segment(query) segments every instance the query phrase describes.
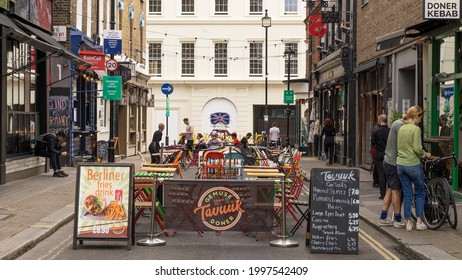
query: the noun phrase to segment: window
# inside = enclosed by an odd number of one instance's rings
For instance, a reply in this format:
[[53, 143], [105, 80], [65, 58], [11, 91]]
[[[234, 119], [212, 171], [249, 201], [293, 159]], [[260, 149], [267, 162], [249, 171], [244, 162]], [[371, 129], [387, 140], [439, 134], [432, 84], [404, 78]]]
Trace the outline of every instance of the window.
[[194, 43], [182, 43], [182, 76], [194, 76], [194, 64], [195, 60], [194, 53]]
[[[286, 43], [285, 45], [285, 49], [286, 51], [289, 47], [289, 45], [292, 49], [294, 53], [290, 55], [290, 74], [295, 76], [298, 75], [298, 44], [294, 43]], [[288, 73], [288, 55], [285, 55], [285, 75], [289, 74]]]
[[182, 0], [182, 15], [194, 15], [194, 0]]
[[159, 43], [150, 43], [149, 46], [149, 73], [155, 77], [160, 77], [162, 68], [161, 61], [161, 56], [162, 58], [161, 51], [161, 44]]
[[160, 15], [161, 13], [161, 9], [162, 7], [161, 2], [163, 1], [159, 0], [149, 0], [149, 13], [155, 15]]
[[228, 13], [228, 0], [215, 0], [215, 14], [218, 15], [227, 15]]
[[250, 0], [250, 14], [262, 14], [263, 9], [262, 8], [262, 0]]
[[27, 155], [31, 152], [30, 145], [35, 139], [38, 132], [36, 129], [38, 121], [39, 115], [37, 111], [36, 101], [35, 82], [36, 78], [35, 73], [35, 66], [30, 66], [31, 63], [36, 61], [36, 51], [26, 44], [11, 40], [7, 41], [7, 60], [6, 64], [7, 70], [7, 74], [4, 78], [7, 84], [6, 89], [7, 115], [7, 145], [6, 150], [7, 156]]
[[249, 49], [250, 53], [249, 58], [250, 56], [250, 63], [249, 68], [250, 72], [250, 76], [262, 76], [262, 45], [264, 45], [260, 42], [256, 42], [258, 43], [252, 42], [254, 43], [250, 43], [250, 47]]
[[215, 60], [215, 76], [227, 76], [227, 43], [215, 43], [215, 56], [214, 54]]
[[297, 11], [297, 0], [285, 0], [284, 7], [284, 13], [287, 14], [292, 13], [296, 13]]

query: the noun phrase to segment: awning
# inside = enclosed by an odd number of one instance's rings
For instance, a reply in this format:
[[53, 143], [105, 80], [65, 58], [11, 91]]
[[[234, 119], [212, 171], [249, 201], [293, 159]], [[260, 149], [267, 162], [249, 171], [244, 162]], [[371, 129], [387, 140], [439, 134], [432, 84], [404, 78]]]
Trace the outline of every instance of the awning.
[[385, 62], [385, 58], [381, 57], [379, 57], [371, 60], [365, 63], [360, 65], [354, 69], [353, 73], [359, 73], [364, 71], [369, 70], [380, 64], [384, 64]]
[[[13, 19], [15, 23], [16, 28], [12, 27], [12, 28], [16, 29], [13, 33], [12, 37], [16, 39], [27, 43], [41, 50], [49, 52], [58, 52], [58, 54], [71, 61], [77, 64], [82, 65], [86, 67], [90, 67], [93, 65], [86, 61], [81, 59], [68, 50], [48, 34], [28, 24], [21, 22], [17, 20]], [[29, 35], [24, 33], [29, 33], [36, 36], [39, 40], [36, 39]], [[22, 32], [17, 29], [18, 25], [26, 32]], [[28, 39], [30, 41], [24, 41]]]
[[37, 48], [45, 51], [53, 53], [58, 52], [59, 48], [39, 40], [26, 34], [26, 33], [7, 16], [1, 13], [0, 14], [0, 24], [6, 27], [8, 27], [6, 36], [12, 37], [17, 40], [28, 44], [33, 45]]
[[459, 25], [461, 21], [455, 20], [429, 20], [392, 32], [382, 36], [376, 37], [377, 47], [377, 51], [382, 50], [389, 48], [393, 48], [404, 44], [405, 38], [414, 38], [425, 35], [427, 33], [444, 26], [455, 25]]
[[401, 29], [396, 31], [395, 31], [376, 38], [377, 45], [376, 50], [378, 51], [390, 48], [396, 47], [400, 45], [404, 44], [404, 40], [406, 35], [406, 29]]
[[441, 27], [446, 26], [453, 24], [460, 24], [460, 22], [456, 20], [429, 20], [414, 25], [406, 28], [406, 37], [414, 38], [417, 37], [421, 36], [431, 31]]

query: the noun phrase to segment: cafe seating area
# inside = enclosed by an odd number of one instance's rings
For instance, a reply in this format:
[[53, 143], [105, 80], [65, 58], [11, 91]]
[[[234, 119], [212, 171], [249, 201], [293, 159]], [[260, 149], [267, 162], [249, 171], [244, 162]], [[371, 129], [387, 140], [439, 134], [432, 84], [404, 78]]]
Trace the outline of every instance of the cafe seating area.
[[[305, 178], [301, 173], [298, 164], [301, 158], [301, 153], [294, 149], [276, 150], [270, 150], [264, 147], [251, 147], [253, 159], [249, 159], [249, 155], [234, 147], [227, 147], [217, 150], [196, 150], [172, 149], [165, 148], [155, 155], [160, 157], [162, 163], [154, 164], [148, 163], [146, 159], [151, 157], [138, 153], [141, 164], [134, 177], [134, 205], [133, 232], [136, 232], [136, 225], [141, 219], [150, 217], [152, 208], [154, 177], [158, 183], [158, 193], [156, 197], [156, 208], [155, 221], [165, 236], [174, 236], [181, 228], [170, 228], [166, 220], [166, 215], [164, 206], [166, 195], [169, 195], [169, 202], [175, 205], [175, 213], [170, 213], [168, 222], [178, 224], [190, 224], [192, 230], [202, 237], [203, 231], [197, 223], [191, 216], [198, 203], [198, 197], [194, 197], [189, 189], [178, 186], [168, 190], [163, 189], [164, 182], [171, 179], [178, 180], [196, 180], [198, 185], [209, 180], [216, 182], [220, 180], [237, 182], [241, 181], [247, 188], [252, 187], [252, 182], [259, 181], [272, 181], [274, 185], [273, 210], [273, 225], [278, 228], [272, 230], [273, 234], [278, 230], [280, 235], [282, 231], [281, 225], [282, 215], [287, 215], [291, 220], [291, 229], [288, 235], [293, 235], [307, 219], [308, 207], [307, 199], [299, 199], [302, 194], [307, 197], [308, 188], [304, 188]], [[286, 198], [284, 202], [281, 193], [281, 181], [284, 177], [286, 181]], [[244, 229], [243, 229], [243, 233], [250, 234]], [[257, 237], [257, 231], [253, 236]], [[283, 203], [285, 211], [283, 212]]]

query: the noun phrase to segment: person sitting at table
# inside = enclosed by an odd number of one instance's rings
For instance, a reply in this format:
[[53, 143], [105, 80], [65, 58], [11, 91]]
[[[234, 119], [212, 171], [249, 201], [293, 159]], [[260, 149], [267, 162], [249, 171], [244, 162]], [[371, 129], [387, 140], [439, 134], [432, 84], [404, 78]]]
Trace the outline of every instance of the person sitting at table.
[[242, 138], [240, 142], [241, 142], [243, 148], [248, 148], [248, 140], [252, 137], [252, 133], [248, 132], [250, 133], [247, 133], [245, 137]]
[[217, 149], [222, 148], [222, 143], [220, 139], [218, 139], [218, 133], [215, 131], [214, 130], [211, 134], [211, 137], [207, 143], [207, 148], [210, 149]]
[[232, 134], [231, 132], [231, 136], [233, 144], [236, 145], [240, 144], [240, 142], [238, 138], [237, 139], [237, 135], [234, 131]]
[[206, 143], [202, 133], [198, 133], [196, 136], [197, 143], [196, 145], [196, 149], [198, 150], [202, 149], [206, 149], [207, 147], [207, 143]]

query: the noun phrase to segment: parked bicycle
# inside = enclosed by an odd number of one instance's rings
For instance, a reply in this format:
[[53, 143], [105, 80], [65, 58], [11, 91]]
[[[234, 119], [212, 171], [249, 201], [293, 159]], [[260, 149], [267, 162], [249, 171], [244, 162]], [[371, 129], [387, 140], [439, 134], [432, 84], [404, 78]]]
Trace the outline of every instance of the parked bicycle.
[[[448, 166], [451, 160], [457, 165], [457, 160], [454, 154], [453, 155], [431, 159], [432, 160], [424, 160], [423, 166], [425, 178], [425, 189], [424, 216], [422, 219], [426, 226], [430, 229], [435, 230], [442, 226], [442, 225], [446, 220], [454, 230], [457, 226], [457, 211], [454, 197], [448, 180], [450, 172]], [[413, 217], [415, 220], [415, 216], [413, 212]]]

